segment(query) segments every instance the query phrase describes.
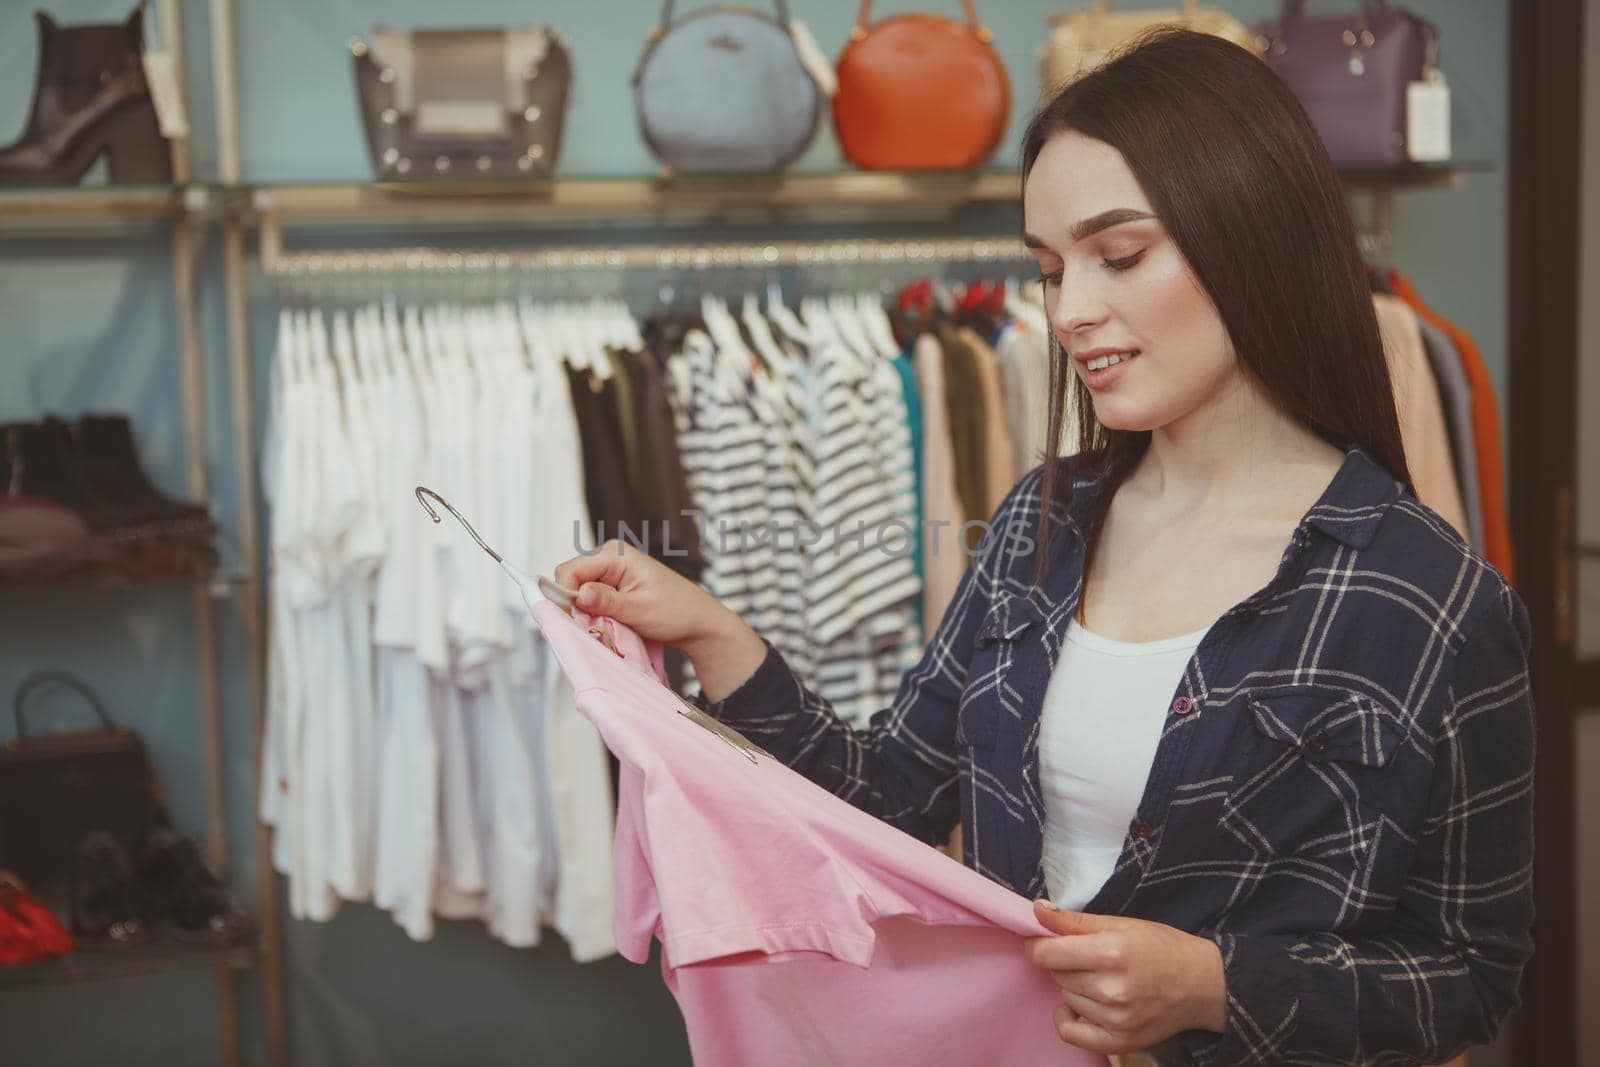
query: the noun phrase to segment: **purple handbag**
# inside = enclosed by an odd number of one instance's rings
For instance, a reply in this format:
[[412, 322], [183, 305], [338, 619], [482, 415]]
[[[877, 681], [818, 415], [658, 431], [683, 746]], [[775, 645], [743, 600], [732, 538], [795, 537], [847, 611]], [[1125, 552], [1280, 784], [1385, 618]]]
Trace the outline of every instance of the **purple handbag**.
[[1425, 65], [1431, 63], [1437, 34], [1434, 25], [1384, 0], [1364, 0], [1357, 10], [1348, 14], [1307, 17], [1304, 12], [1304, 0], [1284, 0], [1278, 18], [1255, 26], [1266, 60], [1298, 96], [1320, 134], [1334, 163], [1342, 167], [1382, 167], [1407, 163], [1407, 86], [1424, 78]]

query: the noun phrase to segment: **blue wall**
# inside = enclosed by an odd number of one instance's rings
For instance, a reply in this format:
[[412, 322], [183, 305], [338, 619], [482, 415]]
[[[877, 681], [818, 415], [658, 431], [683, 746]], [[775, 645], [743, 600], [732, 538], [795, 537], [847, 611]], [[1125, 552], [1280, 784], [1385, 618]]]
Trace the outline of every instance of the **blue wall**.
[[[285, 941], [292, 1052], [297, 1065], [688, 1062], [681, 1023], [653, 965], [572, 965], [556, 934], [538, 951], [513, 951], [491, 941], [476, 924], [446, 922], [430, 945], [412, 945], [384, 914], [349, 904], [331, 925], [288, 924]], [[561, 170], [568, 175], [645, 174], [654, 169], [636, 134], [627, 77], [660, 6], [653, 2], [471, 0], [448, 7], [412, 0], [237, 3], [243, 157], [248, 182], [363, 181], [368, 175], [344, 42], [377, 26], [550, 22], [571, 39], [576, 71]], [[152, 477], [167, 491], [181, 492], [184, 469], [171, 280], [166, 237], [44, 241], [0, 233], [0, 421], [88, 411], [130, 412]], [[1408, 5], [1440, 25], [1443, 65], [1453, 88], [1457, 158], [1489, 164], [1461, 189], [1406, 192], [1397, 196], [1395, 260], [1436, 307], [1478, 338], [1503, 399], [1506, 365], [1506, 5], [1500, 0], [1422, 0]], [[204, 829], [191, 599], [183, 590], [138, 593], [8, 595], [0, 599], [0, 702], [29, 670], [52, 665], [80, 672], [145, 737], [161, 767], [180, 825], [197, 835]], [[209, 974], [128, 978], [68, 988], [0, 992], [0, 1061], [10, 1064], [198, 1064], [212, 1061], [216, 1030]], [[227, 780], [235, 878], [253, 894], [252, 809], [241, 633], [236, 603], [220, 605]], [[217, 510], [231, 539], [236, 529], [221, 292], [214, 235], [204, 231], [200, 287], [210, 440], [206, 454]], [[1015, 163], [1019, 131], [1036, 94], [1033, 62], [1051, 2], [990, 0], [979, 5], [1011, 70], [1016, 106], [997, 163]], [[35, 64], [34, 23], [14, 2], [0, 15], [0, 139], [24, 124]], [[206, 4], [185, 3], [197, 178], [215, 177]], [[853, 19], [854, 0], [793, 3], [827, 53], [835, 53]], [[254, 272], [250, 299], [259, 401], [274, 322], [276, 288]], [[52, 0], [51, 9], [63, 23], [121, 17], [123, 4], [103, 0]], [[261, 1061], [252, 977], [245, 976], [240, 997], [246, 1062]], [[831, 131], [824, 127], [800, 167], [827, 172], [840, 164]], [[1234, 0], [1221, 5], [1248, 22], [1275, 11], [1272, 0]], [[883, 12], [948, 6], [924, 2], [879, 5]], [[665, 240], [717, 239], [718, 235], [678, 230]], [[1341, 10], [1348, 3], [1318, 0], [1311, 10]]]

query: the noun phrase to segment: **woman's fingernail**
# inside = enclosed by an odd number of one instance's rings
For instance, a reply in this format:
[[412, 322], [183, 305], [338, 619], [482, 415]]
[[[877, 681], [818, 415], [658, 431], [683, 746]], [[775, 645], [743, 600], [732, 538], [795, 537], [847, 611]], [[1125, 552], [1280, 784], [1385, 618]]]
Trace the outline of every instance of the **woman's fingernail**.
[[597, 591], [593, 589], [591, 585], [585, 585], [578, 590], [576, 599], [580, 606], [588, 607], [594, 605], [598, 598]]
[[1059, 910], [1057, 906], [1052, 902], [1046, 899], [1038, 899], [1034, 902], [1049, 910]]

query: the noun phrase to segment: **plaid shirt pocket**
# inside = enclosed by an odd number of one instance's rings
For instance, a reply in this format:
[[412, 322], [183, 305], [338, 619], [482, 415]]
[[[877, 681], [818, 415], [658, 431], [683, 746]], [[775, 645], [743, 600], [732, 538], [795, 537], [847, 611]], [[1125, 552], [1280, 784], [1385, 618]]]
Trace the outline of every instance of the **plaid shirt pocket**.
[[1223, 805], [1222, 828], [1259, 856], [1283, 861], [1311, 880], [1342, 891], [1354, 879], [1358, 885], [1383, 822], [1382, 812], [1392, 809], [1393, 799], [1386, 795], [1400, 787], [1388, 771], [1407, 734], [1400, 717], [1366, 694], [1334, 685], [1292, 685], [1248, 693], [1244, 704], [1251, 729], [1241, 732], [1251, 750], [1245, 771]]

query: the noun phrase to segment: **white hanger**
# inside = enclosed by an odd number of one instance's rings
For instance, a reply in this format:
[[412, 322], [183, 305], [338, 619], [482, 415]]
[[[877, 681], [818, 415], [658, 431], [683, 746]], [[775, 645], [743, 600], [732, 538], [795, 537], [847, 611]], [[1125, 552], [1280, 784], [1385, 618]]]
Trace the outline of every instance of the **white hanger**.
[[788, 375], [791, 370], [789, 357], [775, 339], [769, 322], [760, 312], [755, 294], [746, 294], [743, 303], [741, 317], [757, 349], [776, 375]]
[[783, 303], [775, 283], [770, 283], [768, 289], [768, 302], [767, 317], [773, 325], [793, 342], [807, 349], [818, 341], [814, 331]]
[[868, 336], [853, 302], [841, 294], [830, 294], [824, 305], [842, 339], [857, 355], [864, 364], [872, 361], [882, 354]]
[[724, 381], [730, 388], [741, 388], [750, 378], [754, 356], [745, 343], [729, 310], [720, 297], [708, 294], [702, 297], [702, 316], [715, 345], [719, 379]]
[[892, 359], [900, 355], [900, 346], [895, 343], [892, 324], [880, 298], [872, 292], [864, 290], [856, 294], [856, 309], [869, 337], [876, 345], [880, 355], [887, 359]]

